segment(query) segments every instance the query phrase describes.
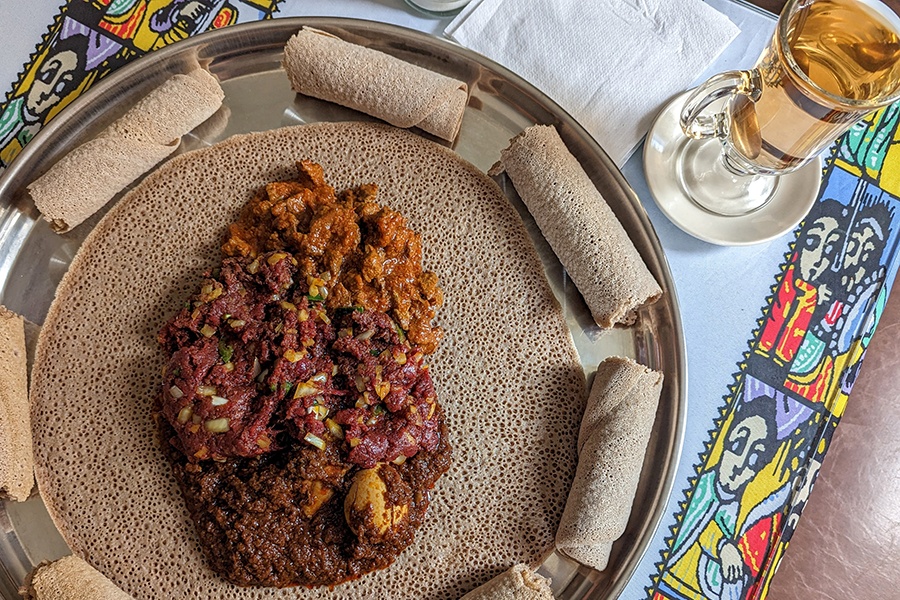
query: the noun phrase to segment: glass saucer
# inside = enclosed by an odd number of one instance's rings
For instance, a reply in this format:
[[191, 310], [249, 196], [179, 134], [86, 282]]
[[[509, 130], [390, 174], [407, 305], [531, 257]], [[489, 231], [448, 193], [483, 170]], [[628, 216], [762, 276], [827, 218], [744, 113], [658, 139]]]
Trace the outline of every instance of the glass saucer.
[[[643, 158], [645, 177], [654, 200], [662, 212], [678, 227], [694, 237], [717, 245], [730, 246], [750, 245], [769, 241], [791, 231], [805, 216], [817, 198], [824, 166], [820, 156], [796, 171], [778, 177], [772, 197], [766, 204], [751, 212], [741, 215], [729, 216], [713, 213], [697, 204], [686, 195], [678, 182], [676, 157], [681, 154], [684, 144], [706, 142], [691, 140], [682, 132], [679, 121], [680, 113], [689, 92], [685, 92], [674, 99], [661, 111], [652, 125], [644, 144]], [[715, 105], [709, 110], [718, 110]]]

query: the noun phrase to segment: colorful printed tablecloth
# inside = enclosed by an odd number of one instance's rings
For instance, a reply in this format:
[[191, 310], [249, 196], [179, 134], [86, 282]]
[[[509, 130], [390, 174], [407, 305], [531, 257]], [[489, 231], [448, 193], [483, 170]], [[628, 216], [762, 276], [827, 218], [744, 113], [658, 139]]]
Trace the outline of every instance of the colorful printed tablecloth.
[[[677, 479], [664, 521], [622, 598], [683, 599], [735, 599], [763, 597], [797, 523], [837, 426], [897, 271], [900, 191], [900, 106], [890, 106], [859, 124], [828, 151], [819, 201], [796, 230], [770, 243], [741, 248], [721, 248], [697, 241], [674, 227], [657, 209], [644, 182], [639, 154], [623, 170], [644, 204], [667, 253], [681, 304], [688, 352], [689, 418]], [[416, 15], [399, 1], [171, 0], [5, 0], [0, 7], [0, 36], [7, 42], [0, 66], [0, 86], [7, 86], [0, 108], [0, 169], [9, 164], [48, 120], [99, 79], [138, 56], [204, 31], [277, 16], [313, 15], [352, 16], [395, 23], [438, 35], [449, 22]], [[707, 0], [740, 24], [743, 34], [709, 72], [750, 65], [771, 31], [772, 20], [726, 0]]]

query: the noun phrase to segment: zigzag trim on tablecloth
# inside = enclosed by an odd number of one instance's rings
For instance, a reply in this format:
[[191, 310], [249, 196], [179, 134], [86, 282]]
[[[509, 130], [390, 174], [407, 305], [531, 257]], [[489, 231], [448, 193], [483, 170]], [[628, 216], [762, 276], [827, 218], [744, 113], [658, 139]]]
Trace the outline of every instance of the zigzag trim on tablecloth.
[[[805, 221], [799, 224], [783, 258], [741, 360], [704, 441], [681, 498], [645, 593], [653, 600], [716, 597], [727, 590], [731, 597], [762, 598], [789, 542], [843, 410], [844, 405], [896, 271], [900, 200], [878, 187], [869, 176], [851, 173], [835, 166], [835, 151], [842, 142], [838, 139], [825, 164], [821, 196]], [[725, 577], [723, 564], [734, 565], [735, 557], [741, 561], [731, 578]], [[758, 419], [766, 414], [749, 408], [774, 410], [765, 426]], [[778, 338], [763, 345], [769, 324]], [[868, 256], [859, 249], [874, 240]], [[731, 441], [736, 422], [741, 428]]]

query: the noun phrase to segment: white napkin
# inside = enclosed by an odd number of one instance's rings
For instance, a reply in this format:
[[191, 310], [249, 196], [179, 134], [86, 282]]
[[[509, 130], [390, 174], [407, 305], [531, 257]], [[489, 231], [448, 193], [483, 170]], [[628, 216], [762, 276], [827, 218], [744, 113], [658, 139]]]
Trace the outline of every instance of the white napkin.
[[549, 95], [589, 131], [617, 165], [622, 166], [649, 128], [655, 116], [668, 99], [688, 88], [738, 34], [738, 28], [726, 17], [700, 0], [482, 0], [468, 7], [444, 30], [448, 36], [512, 70]]

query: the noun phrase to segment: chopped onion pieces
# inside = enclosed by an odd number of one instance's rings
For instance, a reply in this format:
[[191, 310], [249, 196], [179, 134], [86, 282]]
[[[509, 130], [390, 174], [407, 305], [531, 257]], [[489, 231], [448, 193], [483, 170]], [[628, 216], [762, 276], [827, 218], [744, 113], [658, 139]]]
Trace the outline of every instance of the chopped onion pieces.
[[301, 397], [316, 395], [320, 392], [319, 388], [307, 382], [300, 382], [297, 386], [293, 395], [294, 399]]
[[217, 433], [221, 433], [229, 431], [230, 427], [228, 418], [219, 418], [205, 421], [204, 426], [207, 431]]
[[342, 427], [337, 422], [330, 418], [325, 418], [325, 424], [331, 434], [340, 439], [343, 439], [344, 435]]
[[307, 433], [304, 437], [304, 441], [305, 441], [321, 450], [324, 450], [326, 446], [326, 442], [321, 438], [311, 433]]
[[300, 352], [290, 349], [286, 349], [283, 355], [285, 359], [292, 363], [296, 363], [308, 354], [305, 349], [298, 351]]
[[181, 424], [185, 424], [191, 419], [192, 415], [192, 406], [186, 406], [180, 410], [177, 416], [177, 421]]

